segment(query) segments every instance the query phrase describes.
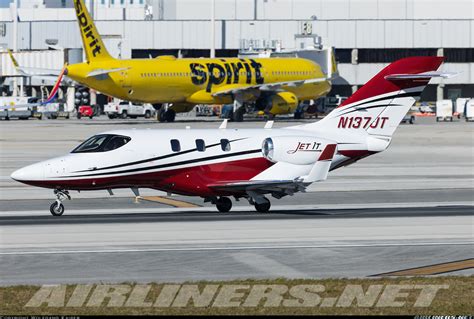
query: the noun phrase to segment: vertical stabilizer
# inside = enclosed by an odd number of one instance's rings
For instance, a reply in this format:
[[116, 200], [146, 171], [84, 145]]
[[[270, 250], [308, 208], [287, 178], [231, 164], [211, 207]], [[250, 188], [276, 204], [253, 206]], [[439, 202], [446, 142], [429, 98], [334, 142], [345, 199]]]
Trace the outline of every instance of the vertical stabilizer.
[[91, 62], [95, 60], [102, 60], [113, 59], [108, 52], [103, 42], [87, 9], [85, 5], [83, 0], [74, 0], [74, 4], [84, 49], [85, 51], [87, 62]]

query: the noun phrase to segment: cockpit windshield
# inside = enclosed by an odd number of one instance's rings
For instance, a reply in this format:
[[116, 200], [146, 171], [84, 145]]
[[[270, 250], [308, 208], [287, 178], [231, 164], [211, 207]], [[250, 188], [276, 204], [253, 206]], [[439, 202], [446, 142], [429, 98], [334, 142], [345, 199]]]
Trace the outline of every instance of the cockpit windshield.
[[96, 135], [88, 139], [74, 149], [71, 153], [83, 153], [104, 152], [111, 151], [119, 148], [123, 146], [129, 142], [131, 138], [126, 136], [109, 134], [102, 134], [100, 135]]

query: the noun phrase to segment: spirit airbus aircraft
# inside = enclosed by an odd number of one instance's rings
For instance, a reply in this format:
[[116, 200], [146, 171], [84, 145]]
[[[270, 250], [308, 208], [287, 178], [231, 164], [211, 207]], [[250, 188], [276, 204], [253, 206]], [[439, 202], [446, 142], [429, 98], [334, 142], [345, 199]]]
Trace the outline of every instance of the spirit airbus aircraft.
[[192, 59], [188, 58], [178, 59], [173, 56], [160, 56], [154, 59], [141, 59], [119, 60], [112, 57], [108, 52], [82, 0], [74, 0], [75, 8], [87, 61], [83, 63], [68, 65], [67, 76], [79, 83], [104, 93], [124, 100], [154, 104], [173, 103], [163, 116], [168, 121], [173, 121], [176, 112], [188, 112], [197, 104], [227, 104], [234, 103], [234, 119], [241, 121], [245, 103], [254, 102], [261, 109], [271, 114], [285, 114], [294, 112], [300, 101], [319, 98], [329, 92], [331, 85], [319, 65], [307, 59], [295, 58], [276, 58], [254, 59], [224, 58], [210, 59], [206, 58]]
[[385, 68], [335, 110], [318, 122], [278, 129], [274, 129], [269, 125], [262, 129], [226, 129], [225, 121], [219, 129], [151, 130], [121, 130], [107, 132], [93, 136], [75, 148], [70, 154], [28, 166], [14, 172], [10, 177], [26, 184], [54, 189], [57, 199], [50, 207], [52, 215], [61, 215], [64, 211], [62, 200], [69, 197], [68, 190], [107, 190], [111, 193], [113, 188], [131, 188], [138, 197], [138, 188], [150, 188], [178, 194], [201, 197], [215, 204], [220, 212], [228, 212], [233, 204], [229, 197], [246, 198], [260, 213], [270, 210], [270, 201], [264, 196], [268, 194], [278, 199], [304, 190], [309, 184], [327, 179], [328, 172], [384, 150], [389, 146], [394, 131], [431, 78], [437, 76], [447, 77], [449, 74], [436, 71], [442, 62], [443, 57], [412, 57], [396, 61]]

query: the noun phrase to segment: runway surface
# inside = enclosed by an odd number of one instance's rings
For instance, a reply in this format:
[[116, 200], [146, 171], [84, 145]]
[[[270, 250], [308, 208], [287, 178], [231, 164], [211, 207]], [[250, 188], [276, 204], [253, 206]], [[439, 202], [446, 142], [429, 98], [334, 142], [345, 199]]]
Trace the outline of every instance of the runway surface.
[[[246, 201], [234, 202], [232, 213], [220, 214], [209, 204], [203, 204], [201, 199], [173, 196], [174, 202], [185, 201], [197, 207], [175, 208], [156, 201], [142, 200], [135, 204], [131, 190], [119, 190], [110, 198], [105, 191], [72, 193], [73, 201], [65, 201], [66, 213], [58, 218], [49, 215], [49, 206], [53, 199], [52, 191], [25, 186], [11, 180], [8, 175], [19, 167], [66, 152], [86, 137], [98, 132], [127, 126], [130, 122], [95, 120], [89, 121], [2, 122], [0, 145], [0, 285], [138, 281], [143, 282], [179, 282], [184, 281], [283, 277], [292, 278], [364, 277], [389, 273], [406, 273], [405, 269], [433, 265], [438, 263], [469, 264], [461, 261], [474, 257], [474, 139], [471, 123], [435, 123], [426, 119], [413, 126], [401, 126], [388, 150], [346, 168], [332, 172], [326, 182], [314, 184], [308, 192], [279, 200], [272, 200], [272, 213], [258, 215]], [[142, 196], [152, 199], [166, 194], [152, 190], [142, 190]], [[448, 274], [474, 274], [474, 269], [452, 268]], [[193, 127], [218, 127], [218, 122], [192, 123]], [[149, 127], [157, 124], [149, 121], [136, 121], [130, 126]], [[256, 127], [263, 123], [232, 123], [241, 127]], [[182, 122], [158, 127], [185, 127]], [[276, 126], [291, 125], [277, 122]]]
[[[140, 281], [145, 282], [155, 281], [159, 282], [282, 277], [297, 278], [363, 277], [441, 262], [447, 262], [473, 257], [473, 207], [471, 202], [389, 203], [354, 204], [355, 208], [349, 208], [339, 204], [303, 205], [276, 205], [272, 213], [258, 214], [251, 211], [250, 206], [237, 206], [235, 212], [225, 214], [217, 213], [212, 207], [190, 208], [155, 208], [138, 206], [130, 201], [128, 205], [119, 200], [116, 206], [103, 209], [79, 208], [88, 200], [78, 200], [75, 207], [59, 218], [45, 214], [43, 210], [19, 211], [4, 211], [0, 213], [1, 233], [0, 256], [1, 260], [0, 285], [27, 284]], [[474, 272], [470, 269], [453, 273], [469, 274]]]

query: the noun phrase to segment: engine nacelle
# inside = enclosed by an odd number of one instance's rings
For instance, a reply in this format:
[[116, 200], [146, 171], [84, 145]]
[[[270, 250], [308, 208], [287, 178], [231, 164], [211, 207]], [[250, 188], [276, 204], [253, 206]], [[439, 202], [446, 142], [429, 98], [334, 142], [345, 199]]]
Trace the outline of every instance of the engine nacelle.
[[262, 153], [265, 158], [274, 163], [280, 162], [284, 162], [297, 165], [307, 165], [314, 164], [319, 158], [321, 153], [327, 144], [333, 144], [337, 143], [317, 137], [301, 136], [279, 136], [265, 139], [262, 144]]
[[269, 112], [275, 115], [280, 114], [284, 114], [293, 113], [296, 109], [298, 105], [298, 99], [294, 93], [288, 92], [279, 92], [271, 97], [271, 103], [272, 107]]

